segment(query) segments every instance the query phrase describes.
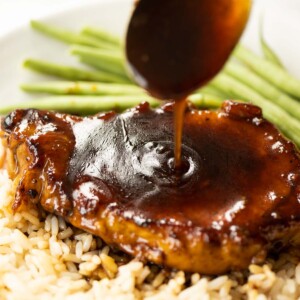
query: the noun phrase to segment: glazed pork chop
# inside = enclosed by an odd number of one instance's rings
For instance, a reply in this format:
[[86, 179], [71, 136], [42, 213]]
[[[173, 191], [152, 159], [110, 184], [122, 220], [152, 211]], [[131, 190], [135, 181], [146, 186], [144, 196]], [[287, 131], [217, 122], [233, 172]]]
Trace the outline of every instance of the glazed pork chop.
[[261, 110], [255, 106], [227, 101], [219, 111], [200, 111], [190, 106], [185, 113], [184, 133], [182, 149], [182, 169], [180, 174], [173, 171], [173, 106], [169, 104], [153, 111], [147, 103], [120, 114], [111, 112], [85, 118], [46, 111], [30, 110], [16, 110], [2, 120], [2, 139], [7, 151], [7, 163], [10, 176], [14, 181], [15, 199], [12, 208], [15, 212], [33, 205], [40, 206], [47, 211], [62, 216], [73, 225], [99, 236], [107, 243], [141, 259], [183, 270], [208, 274], [217, 274], [232, 270], [245, 268], [254, 260], [262, 259], [278, 240], [284, 245], [296, 244], [299, 233], [300, 205], [300, 158], [295, 146], [284, 138], [272, 124], [262, 118]]

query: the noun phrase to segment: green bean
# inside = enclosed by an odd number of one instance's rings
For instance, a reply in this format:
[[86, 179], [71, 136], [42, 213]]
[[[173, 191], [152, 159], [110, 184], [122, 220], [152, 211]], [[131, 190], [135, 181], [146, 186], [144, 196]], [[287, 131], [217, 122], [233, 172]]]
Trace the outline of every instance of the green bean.
[[31, 59], [24, 60], [23, 66], [26, 68], [45, 74], [59, 77], [71, 80], [90, 81], [112, 82], [119, 83], [125, 83], [128, 81], [119, 76], [108, 72], [100, 71], [94, 71], [81, 69], [68, 66], [64, 66], [59, 64], [55, 64], [51, 62], [44, 61]]
[[220, 74], [209, 83], [211, 84], [226, 93], [227, 93], [246, 101], [251, 102], [260, 107], [261, 107], [265, 116], [268, 120], [276, 125], [286, 136], [292, 140], [300, 147], [300, 121], [296, 119], [289, 115], [286, 111], [279, 107], [275, 104], [269, 101], [253, 90], [244, 84], [226, 74]]
[[70, 53], [74, 55], [78, 55], [92, 58], [96, 60], [102, 60], [108, 63], [111, 63], [120, 66], [122, 69], [124, 66], [124, 61], [125, 59], [121, 52], [117, 51], [113, 51], [105, 49], [99, 49], [87, 46], [72, 46], [70, 49]]
[[[78, 34], [47, 25], [33, 20], [31, 26], [43, 33], [69, 43], [79, 44], [84, 46], [71, 46], [71, 54], [79, 56], [80, 61], [96, 68], [97, 72], [35, 60], [28, 60], [24, 62], [24, 66], [31, 69], [43, 73], [81, 82], [49, 82], [23, 85], [22, 89], [28, 92], [38, 92], [65, 95], [73, 94], [78, 95], [87, 95], [86, 97], [78, 96], [63, 96], [46, 98], [38, 101], [24, 102], [21, 105], [44, 109], [50, 109], [83, 114], [114, 109], [122, 110], [135, 105], [143, 101], [150, 101], [152, 105], [157, 106], [159, 102], [148, 96], [140, 88], [130, 85], [96, 83], [100, 82], [131, 83], [124, 67], [125, 58], [121, 52], [121, 43], [119, 38], [101, 30], [90, 27], [85, 28]], [[189, 97], [201, 107], [219, 107], [223, 98], [232, 97], [237, 97], [245, 101], [250, 101], [262, 108], [267, 119], [275, 124], [290, 138], [300, 146], [300, 104], [287, 94], [300, 98], [300, 82], [294, 78], [278, 65], [278, 59], [264, 40], [261, 33], [261, 41], [264, 53], [270, 61], [259, 57], [243, 46], [239, 45], [234, 52], [234, 56], [250, 67], [253, 71], [233, 62], [228, 63], [223, 72], [219, 75], [208, 85], [199, 90], [202, 94], [196, 94]], [[206, 93], [214, 95], [206, 97]], [[89, 83], [81, 81], [93, 81]], [[9, 109], [4, 107], [3, 111]]]
[[38, 21], [32, 20], [30, 23], [32, 28], [48, 36], [69, 44], [76, 44], [85, 45], [89, 46], [102, 48], [106, 49], [110, 49], [113, 47], [108, 43], [102, 42], [97, 39], [93, 37], [75, 33], [70, 31], [61, 29], [55, 26], [49, 25]]
[[82, 29], [81, 33], [87, 36], [91, 36], [91, 37], [99, 39], [100, 41], [104, 41], [109, 43], [114, 46], [119, 47], [121, 46], [121, 39], [116, 36], [106, 31], [102, 30], [98, 28], [90, 27], [86, 27]]
[[229, 97], [224, 92], [218, 89], [214, 86], [208, 84], [203, 87], [202, 87], [195, 92], [197, 92], [206, 94], [213, 95], [219, 98], [223, 99], [227, 99]]
[[298, 101], [287, 95], [259, 76], [244, 66], [234, 62], [235, 61], [229, 61], [224, 68], [224, 72], [235, 78], [239, 81], [247, 85], [267, 99], [269, 99], [276, 104], [296, 118], [300, 120], [300, 104]]
[[300, 98], [300, 80], [297, 80], [286, 71], [281, 68], [273, 63], [262, 58], [256, 55], [251, 51], [244, 47], [240, 45], [234, 51], [235, 58], [236, 57], [248, 66], [259, 75], [276, 86], [276, 87], [295, 97]]
[[73, 46], [70, 50], [71, 55], [76, 55], [85, 60], [89, 62], [99, 69], [121, 75], [127, 77], [124, 66], [124, 59], [120, 53], [114, 53], [114, 52], [101, 49], [96, 49], [91, 47], [77, 46]]
[[[24, 101], [16, 104], [0, 107], [0, 114], [2, 115], [10, 112], [16, 109], [25, 109], [32, 108], [46, 110], [51, 110], [82, 115], [94, 114], [100, 112], [115, 110], [119, 112], [137, 105], [143, 102], [147, 101], [152, 107], [156, 107], [164, 103], [145, 95], [135, 96], [130, 96], [57, 96], [51, 97], [30, 101]], [[208, 107], [215, 108], [221, 106], [222, 100], [210, 95], [195, 94], [187, 98], [198, 107]]]
[[8, 106], [0, 108], [0, 114], [7, 113], [17, 108], [32, 108], [46, 110], [52, 110], [61, 112], [72, 113], [83, 115], [91, 114], [113, 110], [118, 111], [122, 111], [126, 109], [137, 105], [142, 102], [146, 101], [150, 102], [154, 106], [158, 106], [160, 102], [153, 100], [147, 96], [97, 96], [56, 96], [52, 97], [44, 98], [31, 101], [27, 101], [21, 102], [16, 105]]
[[133, 81], [129, 76], [125, 70], [121, 73], [122, 72], [118, 73], [118, 69], [116, 67], [115, 69], [113, 65], [106, 64], [105, 62], [97, 61], [97, 60], [85, 57], [80, 57], [79, 60], [82, 63], [86, 65], [101, 71], [103, 71], [114, 74], [123, 79], [123, 83], [132, 84], [134, 84]]
[[215, 109], [220, 107], [224, 100], [221, 98], [217, 96], [204, 93], [197, 93], [190, 95], [187, 99], [187, 100], [192, 102], [194, 105], [200, 109], [203, 108], [210, 108]]
[[263, 19], [261, 19], [260, 26], [260, 42], [263, 53], [265, 58], [276, 65], [282, 68], [284, 68], [280, 59], [268, 44], [265, 39], [263, 35]]
[[21, 85], [21, 90], [32, 93], [44, 93], [62, 95], [131, 95], [135, 96], [140, 95], [145, 95], [146, 93], [144, 90], [136, 86], [128, 84], [105, 83], [93, 82], [85, 82], [63, 81], [51, 81], [49, 82], [29, 83]]

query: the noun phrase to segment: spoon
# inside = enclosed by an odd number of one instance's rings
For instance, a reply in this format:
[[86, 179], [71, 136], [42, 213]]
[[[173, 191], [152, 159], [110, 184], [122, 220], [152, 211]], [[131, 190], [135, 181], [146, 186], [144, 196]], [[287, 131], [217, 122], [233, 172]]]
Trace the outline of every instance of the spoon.
[[154, 97], [165, 100], [170, 99], [177, 101], [185, 98], [196, 89], [205, 84], [219, 72], [237, 43], [243, 31], [247, 21], [251, 5], [251, 0], [141, 0], [137, 2], [129, 24], [126, 39], [126, 55], [130, 71], [138, 84], [149, 92]]

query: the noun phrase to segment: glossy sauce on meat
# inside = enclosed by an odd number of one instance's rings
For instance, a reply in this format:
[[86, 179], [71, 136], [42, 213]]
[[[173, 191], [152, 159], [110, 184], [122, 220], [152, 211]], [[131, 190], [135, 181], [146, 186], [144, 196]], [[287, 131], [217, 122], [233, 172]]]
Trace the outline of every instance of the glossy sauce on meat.
[[[160, 109], [152, 110], [147, 103], [121, 114], [109, 113], [87, 118], [82, 118], [34, 110], [17, 111], [9, 115], [2, 123], [6, 144], [11, 153], [10, 164], [10, 174], [18, 183], [14, 209], [17, 210], [29, 203], [38, 203], [46, 210], [64, 216], [74, 225], [98, 235], [108, 243], [116, 245], [127, 252], [152, 261], [185, 270], [216, 274], [232, 268], [242, 268], [248, 265], [251, 259], [276, 236], [268, 237], [273, 228], [290, 228], [291, 222], [298, 222], [300, 215], [300, 163], [299, 156], [293, 144], [282, 137], [275, 127], [263, 119], [259, 108], [241, 103], [226, 102], [219, 112], [199, 111], [189, 107], [185, 113], [185, 119], [182, 152], [182, 177], [175, 176], [173, 164], [173, 105], [169, 104]], [[220, 254], [229, 244], [232, 250]], [[160, 130], [152, 129], [159, 122]], [[222, 257], [223, 261], [216, 263]]]
[[[99, 120], [78, 122], [72, 127], [76, 140], [76, 149], [70, 163], [69, 179], [82, 199], [87, 202], [94, 198], [104, 205], [117, 205], [129, 219], [131, 214], [136, 222], [143, 226], [148, 223], [165, 224], [175, 222], [183, 226], [196, 226], [229, 232], [231, 225], [243, 226], [245, 218], [252, 220], [249, 226], [255, 232], [264, 221], [270, 222], [273, 218], [271, 210], [268, 215], [260, 215], [259, 202], [263, 201], [265, 209], [290, 195], [293, 189], [291, 180], [300, 169], [295, 168], [296, 164], [300, 167], [298, 160], [288, 158], [294, 146], [282, 138], [274, 137], [277, 131], [270, 123], [261, 120], [261, 113], [258, 108], [241, 104], [226, 105], [224, 110], [220, 113], [192, 110], [185, 115], [185, 122], [182, 152], [183, 176], [178, 179], [173, 168], [173, 133], [172, 106], [167, 106], [162, 110], [153, 111], [144, 105], [106, 121]], [[153, 124], [161, 124], [161, 130], [153, 130]], [[94, 182], [95, 188], [90, 189], [86, 186]], [[276, 218], [280, 218], [280, 214], [277, 210]], [[293, 213], [289, 212], [290, 217], [293, 218]], [[252, 207], [250, 212], [247, 206]], [[89, 190], [93, 193], [85, 193]]]

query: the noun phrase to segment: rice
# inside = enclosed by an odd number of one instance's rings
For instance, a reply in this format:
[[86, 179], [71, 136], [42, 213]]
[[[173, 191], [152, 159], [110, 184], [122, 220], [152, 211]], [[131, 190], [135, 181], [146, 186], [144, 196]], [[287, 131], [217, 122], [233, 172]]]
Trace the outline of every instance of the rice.
[[0, 170], [0, 299], [47, 299], [87, 300], [94, 299], [128, 299], [167, 300], [178, 299], [182, 300], [237, 299], [263, 300], [268, 299], [284, 300], [289, 299], [298, 299], [300, 295], [300, 261], [297, 252], [283, 253], [276, 261], [269, 258], [263, 266], [251, 265], [247, 272], [233, 272], [229, 274], [215, 277], [203, 276], [199, 274], [187, 274], [181, 271], [167, 271], [156, 266], [144, 264], [135, 259], [129, 260], [125, 254], [117, 253], [106, 245], [99, 238], [70, 226], [61, 218], [54, 215], [48, 214], [43, 219], [39, 218], [37, 211], [33, 210], [19, 212], [13, 215], [10, 208], [13, 199], [12, 184], [5, 170]]

